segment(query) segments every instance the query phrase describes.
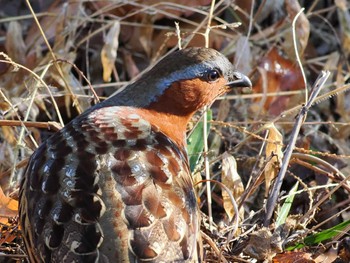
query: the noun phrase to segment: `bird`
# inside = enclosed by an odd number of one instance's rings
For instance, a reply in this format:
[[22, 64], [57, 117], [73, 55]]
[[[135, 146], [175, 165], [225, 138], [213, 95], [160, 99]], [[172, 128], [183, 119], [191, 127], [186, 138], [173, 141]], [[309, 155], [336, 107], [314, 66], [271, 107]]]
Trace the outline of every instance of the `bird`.
[[186, 149], [186, 129], [193, 115], [205, 106], [210, 106], [218, 96], [222, 95], [236, 87], [252, 87], [248, 77], [237, 71], [226, 57], [215, 49], [200, 47], [193, 47], [179, 50], [167, 55], [152, 68], [121, 91], [88, 109], [42, 143], [33, 153], [26, 168], [20, 185], [19, 198], [19, 218], [29, 262], [200, 262], [198, 244], [200, 217], [196, 194], [193, 185]]

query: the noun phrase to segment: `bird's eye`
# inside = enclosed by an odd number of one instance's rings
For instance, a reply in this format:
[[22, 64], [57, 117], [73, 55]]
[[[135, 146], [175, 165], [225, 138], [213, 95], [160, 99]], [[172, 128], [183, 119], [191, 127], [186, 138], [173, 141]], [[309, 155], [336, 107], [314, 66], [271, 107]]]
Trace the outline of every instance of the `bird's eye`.
[[206, 78], [207, 76], [207, 79], [208, 81], [213, 82], [217, 80], [220, 76], [219, 72], [216, 70], [212, 70], [208, 72]]

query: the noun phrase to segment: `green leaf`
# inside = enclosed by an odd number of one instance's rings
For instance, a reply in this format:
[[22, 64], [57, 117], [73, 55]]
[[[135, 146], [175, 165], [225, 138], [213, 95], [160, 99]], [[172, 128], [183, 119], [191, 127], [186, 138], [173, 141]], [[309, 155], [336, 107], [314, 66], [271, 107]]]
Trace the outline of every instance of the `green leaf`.
[[298, 188], [299, 182], [296, 182], [296, 183], [290, 191], [288, 196], [285, 201], [278, 214], [276, 222], [276, 228], [282, 224], [285, 223], [287, 217], [289, 213], [295, 196], [295, 192], [296, 192]]
[[[194, 129], [191, 134], [187, 139], [187, 149], [189, 158], [190, 168], [192, 172], [193, 172], [195, 168], [198, 164], [202, 155], [204, 147], [203, 134], [203, 121], [200, 121]], [[208, 109], [207, 114], [207, 129], [209, 132], [210, 128], [210, 122], [212, 119], [212, 111]]]
[[303, 242], [297, 244], [293, 246], [288, 247], [287, 250], [291, 250], [303, 248], [303, 247], [308, 246], [317, 245], [322, 242], [331, 239], [337, 235], [341, 232], [349, 225], [350, 225], [350, 219], [346, 221], [341, 223], [333, 227], [315, 234], [307, 236], [303, 241]]

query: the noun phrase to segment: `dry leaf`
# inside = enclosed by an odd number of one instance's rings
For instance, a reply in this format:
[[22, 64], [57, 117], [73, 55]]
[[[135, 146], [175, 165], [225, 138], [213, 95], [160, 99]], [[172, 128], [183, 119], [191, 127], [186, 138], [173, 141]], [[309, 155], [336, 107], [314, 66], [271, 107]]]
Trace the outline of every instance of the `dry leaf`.
[[[308, 43], [310, 32], [310, 25], [309, 21], [304, 13], [301, 13], [297, 19], [295, 25], [296, 36], [297, 44], [298, 51], [301, 57], [304, 52]], [[293, 38], [292, 29], [288, 31], [284, 36], [285, 40], [283, 44], [284, 50], [288, 55], [289, 58], [295, 59], [295, 53], [293, 45]], [[290, 19], [293, 20], [298, 13], [301, 9], [300, 3], [296, 0], [286, 0], [285, 3], [287, 12]]]
[[22, 64], [26, 63], [25, 62], [26, 45], [24, 44], [22, 28], [20, 24], [16, 21], [10, 21], [9, 26], [6, 37], [6, 41], [5, 45], [7, 53], [11, 59], [17, 63]]
[[[244, 191], [244, 187], [240, 177], [237, 171], [237, 164], [235, 158], [231, 155], [226, 152], [223, 155], [222, 168], [222, 172], [221, 179], [223, 184], [229, 189], [233, 196], [236, 202], [239, 200]], [[224, 208], [230, 220], [234, 217], [235, 212], [234, 211], [233, 205], [229, 195], [226, 191], [222, 191], [223, 203]], [[239, 212], [239, 218], [243, 220], [244, 212], [243, 207]]]
[[154, 15], [146, 14], [145, 14], [142, 19], [141, 21], [142, 27], [137, 27], [133, 30], [135, 30], [133, 37], [130, 40], [128, 44], [132, 46], [140, 45], [148, 57], [152, 56], [151, 55], [153, 45], [154, 31], [154, 25], [155, 19]]
[[3, 137], [5, 140], [6, 141], [13, 146], [16, 145], [17, 141], [13, 128], [8, 126], [2, 126], [1, 129], [2, 129]]
[[312, 263], [316, 262], [312, 259], [312, 255], [309, 253], [294, 251], [290, 252], [286, 252], [281, 254], [279, 254], [274, 257], [272, 262], [275, 263], [296, 263], [294, 262], [303, 263]]
[[18, 213], [18, 201], [6, 196], [5, 195], [1, 187], [0, 188], [0, 223], [6, 224], [8, 222], [8, 218], [16, 216]]
[[[192, 175], [194, 186], [196, 193], [199, 193], [203, 187], [203, 183], [198, 183], [201, 182], [203, 180], [202, 176], [200, 172], [197, 172]], [[197, 195], [198, 202], [200, 205], [200, 197], [201, 196]]]
[[350, 262], [350, 237], [345, 237], [338, 245], [338, 258], [343, 261], [339, 261], [341, 262]]
[[269, 229], [264, 227], [254, 232], [250, 235], [249, 244], [244, 248], [244, 252], [248, 255], [261, 261], [264, 260], [268, 260], [263, 262], [271, 262], [272, 259], [276, 254], [281, 252], [278, 246], [275, 245], [277, 237], [273, 236]]
[[10, 107], [9, 103], [4, 101], [0, 101], [0, 110], [2, 111], [6, 111], [10, 109]]
[[108, 83], [111, 79], [111, 75], [115, 66], [115, 62], [117, 57], [117, 51], [119, 44], [119, 40], [118, 40], [120, 32], [120, 23], [119, 21], [115, 21], [113, 25], [110, 29], [105, 39], [105, 43], [101, 51], [101, 60], [103, 68], [103, 80]]
[[342, 37], [342, 43], [343, 51], [346, 55], [347, 57], [350, 53], [350, 18], [349, 5], [349, 1], [343, 0], [335, 0], [335, 4], [337, 7], [339, 19], [342, 31], [341, 35]]
[[[1, 246], [5, 246], [7, 245], [3, 243], [8, 243], [8, 244], [12, 242], [17, 238], [18, 238], [18, 229], [17, 225], [10, 225], [6, 224], [8, 225], [1, 225], [0, 247]], [[17, 262], [19, 261], [14, 261]]]
[[[316, 257], [314, 262], [319, 263], [329, 263], [338, 262], [334, 260], [336, 260], [338, 256], [338, 252], [336, 248], [332, 246], [332, 247], [320, 255]], [[283, 262], [285, 262], [284, 260]], [[345, 260], [344, 262], [346, 262]]]
[[[265, 78], [261, 74], [255, 83], [253, 89], [255, 93], [270, 93], [284, 91], [290, 91], [302, 89], [304, 88], [304, 83], [301, 72], [297, 65], [292, 61], [283, 57], [280, 53], [276, 48], [272, 48], [261, 61], [258, 65], [265, 74]], [[288, 108], [288, 104], [293, 96], [279, 96], [278, 94], [275, 96], [263, 97], [265, 98], [264, 107], [272, 115], [276, 116]], [[259, 103], [261, 99], [255, 101]], [[266, 90], [263, 88], [266, 87]]]
[[[172, 48], [178, 44], [178, 36], [173, 32], [169, 32], [169, 29], [165, 29], [163, 30], [154, 32], [154, 36], [152, 40], [152, 44], [153, 54], [162, 54], [168, 49]], [[203, 29], [198, 29], [197, 26], [185, 23], [180, 23], [181, 36], [184, 40], [186, 37], [186, 43], [187, 47], [199, 47], [205, 45], [205, 39], [203, 35], [204, 31]], [[217, 28], [210, 31], [209, 45], [212, 48], [219, 50], [221, 50], [225, 42], [225, 38], [223, 35], [226, 31], [222, 29]], [[195, 17], [191, 17], [191, 21], [196, 25], [202, 23], [202, 18], [194, 16]], [[234, 48], [230, 49], [229, 53], [230, 53], [236, 50], [236, 46], [234, 44]], [[212, 26], [219, 25], [214, 21], [212, 21]]]
[[[57, 14], [55, 15], [47, 15], [39, 18], [39, 22], [42, 29], [47, 39], [50, 39], [56, 36], [57, 31], [56, 30], [57, 24], [64, 18], [66, 23], [69, 18], [75, 20], [80, 17], [80, 15], [83, 9], [83, 5], [82, 1], [65, 1], [64, 3], [61, 1], [54, 1], [46, 11], [48, 13]], [[29, 52], [32, 54], [36, 53], [37, 49], [36, 48], [41, 46], [44, 42], [44, 38], [42, 37], [37, 24], [33, 22], [32, 26], [26, 34], [25, 44], [29, 48]], [[68, 28], [65, 29], [68, 30]], [[69, 29], [72, 30], [72, 28]]]
[[271, 182], [277, 175], [279, 170], [281, 161], [282, 161], [283, 155], [282, 149], [283, 145], [283, 139], [282, 135], [275, 126], [274, 124], [270, 124], [268, 128], [269, 134], [268, 132], [267, 142], [265, 150], [265, 154], [266, 158], [268, 161], [265, 168], [264, 172], [265, 176], [265, 180], [266, 190], [265, 195], [267, 196]]

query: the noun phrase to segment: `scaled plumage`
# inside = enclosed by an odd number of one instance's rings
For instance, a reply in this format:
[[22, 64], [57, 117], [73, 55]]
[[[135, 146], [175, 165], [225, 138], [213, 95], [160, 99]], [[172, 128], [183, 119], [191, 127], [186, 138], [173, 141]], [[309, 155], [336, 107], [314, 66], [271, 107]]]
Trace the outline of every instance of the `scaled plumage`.
[[185, 138], [186, 126], [193, 114], [200, 108], [213, 102], [215, 98], [228, 90], [228, 86], [251, 86], [250, 81], [243, 75], [234, 71], [232, 66], [224, 56], [215, 50], [203, 48], [192, 48], [176, 52], [166, 57], [138, 80], [107, 100], [94, 106], [73, 120], [39, 147], [32, 156], [26, 170], [20, 191], [20, 217], [25, 244], [31, 262], [185, 262], [194, 262], [198, 260], [196, 241], [199, 229], [199, 215], [185, 148]]

